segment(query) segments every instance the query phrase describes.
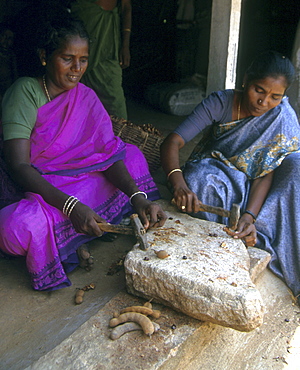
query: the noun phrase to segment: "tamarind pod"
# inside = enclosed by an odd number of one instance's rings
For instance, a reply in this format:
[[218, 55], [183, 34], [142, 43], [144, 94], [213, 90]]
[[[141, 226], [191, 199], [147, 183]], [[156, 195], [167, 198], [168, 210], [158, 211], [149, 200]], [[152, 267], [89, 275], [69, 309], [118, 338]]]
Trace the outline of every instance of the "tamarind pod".
[[145, 302], [143, 306], [147, 307], [151, 309], [152, 309], [152, 305], [150, 301], [146, 302]]
[[122, 314], [117, 318], [113, 318], [111, 319], [109, 324], [111, 327], [115, 327], [119, 324], [131, 321], [138, 323], [142, 328], [145, 334], [151, 336], [154, 332], [154, 326], [151, 320], [146, 316], [140, 313], [134, 312], [127, 312]]
[[[134, 322], [126, 322], [126, 323], [116, 326], [112, 331], [110, 335], [110, 338], [113, 340], [119, 339], [124, 334], [132, 331], [143, 330], [141, 326], [138, 323]], [[154, 330], [154, 332], [158, 332], [156, 331], [160, 330], [160, 325], [156, 323], [153, 322]]]
[[76, 292], [75, 297], [75, 303], [77, 304], [81, 304], [83, 302], [84, 290], [80, 289]]
[[113, 314], [113, 318], [116, 318], [120, 316], [120, 313], [118, 311], [114, 311]]
[[82, 289], [78, 289], [80, 290], [77, 290], [76, 294], [77, 298], [79, 296], [83, 296], [85, 293], [86, 292]]
[[140, 313], [144, 315], [151, 315], [152, 313], [152, 309], [148, 308], [144, 306], [133, 306], [125, 308], [120, 311], [121, 315], [122, 313], [131, 312], [135, 312]]
[[75, 297], [75, 303], [77, 304], [81, 304], [83, 301], [83, 297], [82, 296], [79, 296]]
[[161, 316], [161, 312], [158, 310], [152, 310], [152, 312], [151, 316], [154, 318], [159, 318]]

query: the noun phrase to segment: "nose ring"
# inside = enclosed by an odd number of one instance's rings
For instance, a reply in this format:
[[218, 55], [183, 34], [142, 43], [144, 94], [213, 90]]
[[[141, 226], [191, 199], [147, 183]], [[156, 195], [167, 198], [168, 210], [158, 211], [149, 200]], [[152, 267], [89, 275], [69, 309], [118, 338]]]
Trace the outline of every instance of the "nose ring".
[[261, 104], [262, 102], [261, 98], [260, 100], [259, 98], [258, 103]]

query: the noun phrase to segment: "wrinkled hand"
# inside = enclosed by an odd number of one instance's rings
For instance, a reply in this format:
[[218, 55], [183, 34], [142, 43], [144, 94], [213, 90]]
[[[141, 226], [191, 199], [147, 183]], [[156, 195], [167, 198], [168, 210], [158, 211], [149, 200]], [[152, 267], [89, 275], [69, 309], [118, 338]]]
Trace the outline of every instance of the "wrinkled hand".
[[245, 214], [243, 214], [239, 220], [236, 232], [232, 230], [227, 227], [224, 228], [224, 231], [229, 235], [236, 239], [242, 239], [247, 247], [254, 247], [257, 242], [257, 233], [256, 228], [252, 221], [253, 221], [251, 215]]
[[132, 202], [135, 209], [145, 229], [151, 228], [155, 228], [160, 227], [164, 225], [167, 218], [167, 216], [159, 204], [150, 201], [141, 196], [138, 195], [133, 198]]
[[180, 211], [189, 213], [193, 213], [192, 212], [196, 213], [198, 209], [199, 201], [196, 194], [191, 191], [188, 187], [179, 187], [181, 188], [174, 189], [174, 202]]
[[89, 235], [94, 236], [100, 237], [103, 233], [97, 224], [102, 222], [106, 223], [106, 221], [102, 218], [89, 207], [79, 201], [74, 208], [70, 216], [70, 219], [77, 233], [81, 233]]

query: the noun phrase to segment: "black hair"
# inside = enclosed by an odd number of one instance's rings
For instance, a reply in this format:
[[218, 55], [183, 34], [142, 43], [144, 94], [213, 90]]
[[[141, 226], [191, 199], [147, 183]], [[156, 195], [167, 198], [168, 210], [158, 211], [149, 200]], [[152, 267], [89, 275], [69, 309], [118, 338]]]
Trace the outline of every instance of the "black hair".
[[89, 36], [83, 24], [80, 20], [75, 19], [67, 12], [62, 16], [57, 16], [53, 19], [46, 19], [43, 25], [37, 30], [37, 34], [36, 43], [37, 50], [45, 50], [46, 54], [46, 58], [49, 58], [55, 50], [56, 50], [65, 42], [69, 39], [75, 36], [78, 36], [83, 39], [86, 39], [89, 44]]
[[246, 71], [245, 76], [245, 81], [248, 85], [252, 81], [256, 80], [260, 80], [269, 77], [277, 78], [281, 76], [285, 77], [287, 84], [287, 88], [292, 83], [295, 76], [295, 70], [290, 60], [285, 56], [276, 51], [267, 51], [258, 55], [253, 61], [249, 67]]
[[56, 50], [66, 41], [73, 36], [78, 36], [89, 41], [89, 36], [83, 24], [80, 20], [76, 20], [64, 5], [57, 0], [49, 0], [46, 2], [40, 1], [33, 5], [24, 8], [16, 17], [14, 23], [14, 28], [16, 32], [15, 43], [15, 51], [17, 58], [19, 76], [27, 76], [36, 77], [44, 73], [44, 69], [41, 65], [39, 57], [39, 50], [44, 49], [46, 53], [46, 58], [50, 57], [52, 53]]

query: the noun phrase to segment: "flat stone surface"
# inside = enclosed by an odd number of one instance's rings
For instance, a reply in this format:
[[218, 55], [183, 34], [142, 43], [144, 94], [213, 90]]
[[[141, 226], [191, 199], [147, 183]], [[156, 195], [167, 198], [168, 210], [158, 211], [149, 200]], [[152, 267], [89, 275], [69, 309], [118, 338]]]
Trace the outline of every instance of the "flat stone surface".
[[[159, 302], [196, 319], [210, 322], [242, 331], [251, 331], [263, 323], [264, 305], [259, 292], [251, 280], [249, 272], [250, 266], [250, 258], [247, 249], [241, 240], [230, 238], [223, 230], [224, 225], [198, 219], [179, 212], [166, 201], [159, 201], [167, 213], [169, 218], [163, 228], [149, 231], [147, 235], [150, 248], [146, 251], [140, 250], [137, 246], [127, 254], [125, 261], [125, 272], [127, 289], [129, 293]], [[165, 250], [170, 256], [163, 259], [158, 258], [155, 251]]]

